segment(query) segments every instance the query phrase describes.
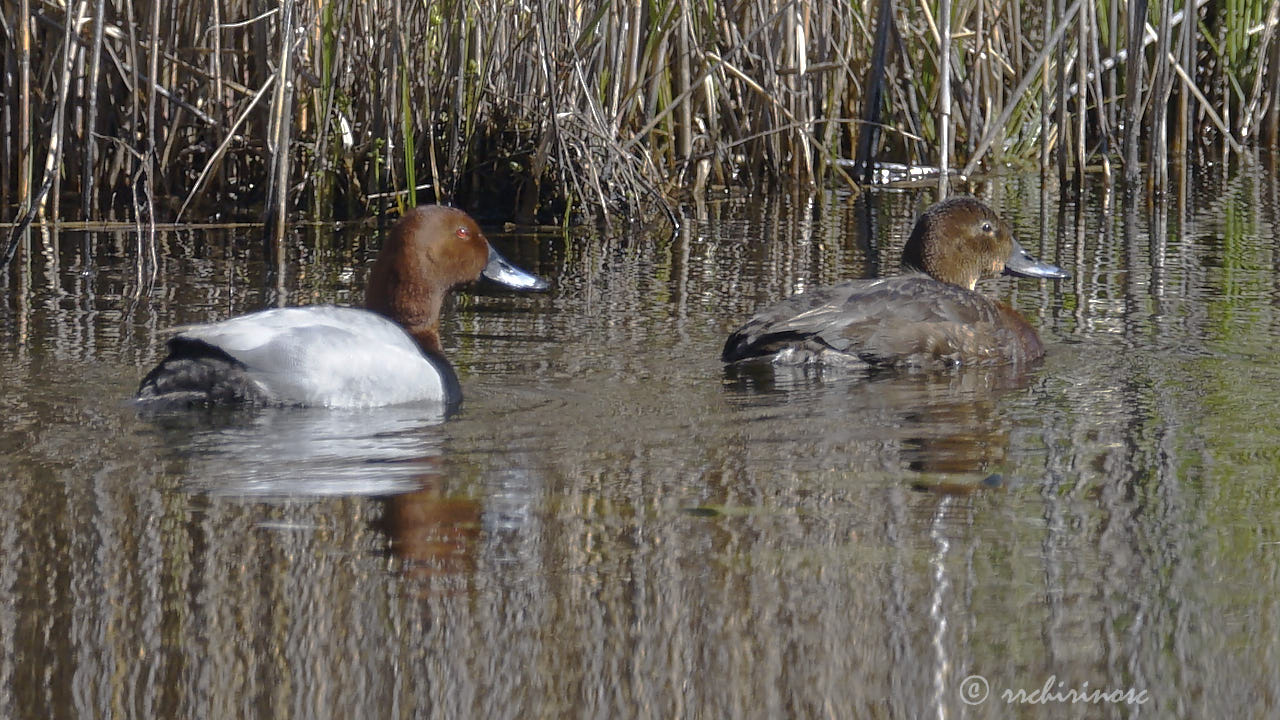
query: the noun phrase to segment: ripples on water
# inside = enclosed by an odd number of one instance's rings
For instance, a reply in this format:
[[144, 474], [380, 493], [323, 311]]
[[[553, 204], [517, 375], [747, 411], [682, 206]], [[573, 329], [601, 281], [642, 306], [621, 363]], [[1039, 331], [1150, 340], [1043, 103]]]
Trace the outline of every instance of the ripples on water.
[[[1126, 203], [1091, 186], [1080, 203], [1044, 206], [1036, 182], [1011, 178], [988, 198], [1010, 218], [1027, 247], [1073, 272], [1064, 283], [989, 281], [982, 288], [1015, 304], [1041, 331], [1050, 353], [1036, 368], [874, 373], [725, 371], [717, 357], [725, 335], [759, 306], [805, 288], [891, 270], [923, 196], [888, 192], [858, 200], [728, 199], [689, 209], [692, 220], [672, 239], [638, 234], [498, 237], [511, 259], [555, 281], [541, 297], [481, 291], [457, 298], [442, 330], [467, 395], [461, 412], [447, 419], [418, 406], [355, 412], [276, 410], [138, 416], [127, 401], [173, 325], [214, 320], [273, 304], [282, 286], [290, 303], [353, 302], [379, 235], [369, 230], [300, 233], [284, 278], [270, 278], [248, 231], [165, 233], [156, 285], [139, 285], [130, 236], [93, 234], [93, 271], [84, 273], [79, 233], [34, 238], [33, 260], [8, 275], [0, 340], [0, 472], [10, 492], [0, 516], [0, 717], [108, 716], [244, 717], [463, 716], [905, 716], [1014, 715], [998, 693], [1043, 686], [1147, 690], [1155, 716], [1268, 715], [1276, 709], [1277, 552], [1277, 390], [1276, 183], [1245, 175], [1229, 181], [1204, 177], [1186, 212]], [[961, 679], [983, 674], [993, 697], [974, 709], [960, 701]]]

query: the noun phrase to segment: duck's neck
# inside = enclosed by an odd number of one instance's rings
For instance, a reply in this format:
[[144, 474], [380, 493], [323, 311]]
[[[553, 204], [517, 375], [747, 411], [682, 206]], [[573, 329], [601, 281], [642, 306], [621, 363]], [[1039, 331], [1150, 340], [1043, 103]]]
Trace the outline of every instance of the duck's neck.
[[971, 290], [975, 289], [976, 283], [982, 273], [973, 261], [945, 261], [939, 257], [935, 247], [927, 248], [925, 240], [926, 234], [917, 227], [904, 247], [901, 259], [901, 265], [904, 271], [924, 273], [937, 280]]
[[972, 291], [976, 289], [977, 276], [971, 274], [957, 273], [933, 272], [922, 267], [909, 263], [904, 259], [901, 270], [905, 273], [917, 273], [926, 275], [936, 280]]
[[441, 358], [444, 358], [439, 338], [438, 329], [436, 326], [415, 328], [406, 326], [406, 330], [415, 340], [423, 351]]
[[394, 262], [389, 259], [390, 253], [383, 252], [377, 259], [369, 277], [365, 301], [365, 307], [398, 323], [410, 334], [424, 351], [442, 357], [438, 328], [440, 312], [445, 292], [429, 283], [414, 279], [425, 276], [423, 272], [411, 265], [414, 260]]

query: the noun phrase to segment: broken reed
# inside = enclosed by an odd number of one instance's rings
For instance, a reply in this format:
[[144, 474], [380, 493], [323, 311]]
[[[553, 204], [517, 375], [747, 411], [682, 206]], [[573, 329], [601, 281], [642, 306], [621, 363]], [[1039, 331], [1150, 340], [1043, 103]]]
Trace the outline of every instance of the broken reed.
[[254, 217], [354, 217], [423, 201], [449, 201], [511, 219], [548, 221], [670, 207], [671, 198], [709, 186], [867, 182], [877, 161], [957, 168], [966, 176], [994, 163], [1037, 162], [1066, 173], [1118, 160], [1131, 180], [1171, 159], [1197, 161], [1248, 145], [1276, 146], [1280, 87], [1279, 0], [1152, 4], [1139, 0], [1046, 0], [1043, 11], [1000, 0], [813, 2], [629, 2], [356, 0], [167, 2], [139, 0], [6, 1], [0, 200], [5, 216], [145, 222]]

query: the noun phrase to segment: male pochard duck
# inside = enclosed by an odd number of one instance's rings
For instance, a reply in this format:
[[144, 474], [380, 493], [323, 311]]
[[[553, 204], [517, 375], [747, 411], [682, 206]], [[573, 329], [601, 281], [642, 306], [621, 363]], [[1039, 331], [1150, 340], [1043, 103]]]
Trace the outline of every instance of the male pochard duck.
[[454, 406], [462, 399], [456, 373], [441, 351], [438, 319], [445, 296], [455, 287], [483, 277], [519, 290], [545, 290], [547, 282], [512, 265], [491, 247], [474, 220], [461, 210], [440, 206], [423, 206], [406, 213], [391, 229], [369, 275], [364, 309], [328, 306], [292, 307], [262, 311], [215, 323], [185, 327], [168, 342], [169, 355], [142, 380], [137, 399], [149, 405], [244, 404], [365, 407], [422, 401]]
[[1013, 237], [1010, 226], [985, 204], [971, 197], [954, 197], [931, 206], [922, 214], [902, 252], [904, 274], [885, 278], [854, 280], [792, 296], [760, 312], [728, 338], [721, 357], [725, 363], [764, 358], [777, 364], [904, 365], [911, 366], [986, 363], [1025, 362], [1040, 358], [1045, 350], [1034, 329], [1011, 307], [975, 292], [978, 279], [1003, 273], [1036, 278], [1065, 278], [1069, 275], [1058, 267], [1033, 259]]

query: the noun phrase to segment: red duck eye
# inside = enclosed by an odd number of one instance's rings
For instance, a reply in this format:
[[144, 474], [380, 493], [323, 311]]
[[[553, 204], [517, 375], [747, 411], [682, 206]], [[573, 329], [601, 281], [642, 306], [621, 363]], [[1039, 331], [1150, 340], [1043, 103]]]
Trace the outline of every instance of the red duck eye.
[[459, 239], [466, 239], [470, 237], [471, 233], [466, 227], [461, 226], [456, 229], [455, 234]]

